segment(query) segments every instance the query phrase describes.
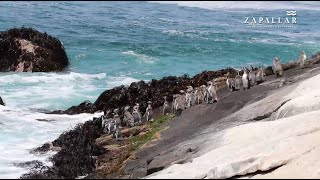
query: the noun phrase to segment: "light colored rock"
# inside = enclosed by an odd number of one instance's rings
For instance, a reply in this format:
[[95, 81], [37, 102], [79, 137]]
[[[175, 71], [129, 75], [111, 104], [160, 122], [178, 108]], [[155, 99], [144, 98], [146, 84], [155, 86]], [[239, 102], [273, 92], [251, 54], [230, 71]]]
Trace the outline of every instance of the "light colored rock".
[[320, 178], [320, 158], [319, 154], [320, 150], [320, 112], [319, 108], [320, 86], [320, 74], [300, 83], [293, 84], [279, 89], [274, 93], [259, 101], [248, 105], [239, 111], [228, 117], [240, 119], [244, 121], [252, 119], [267, 112], [277, 111], [275, 116], [277, 120], [273, 121], [263, 121], [245, 124], [225, 130], [216, 134], [210, 132], [201, 138], [208, 141], [205, 153], [193, 158], [191, 162], [187, 162], [183, 164], [174, 164], [163, 170], [145, 177], [150, 179], [186, 178], [210, 178], [219, 179], [245, 175], [261, 171], [276, 170], [263, 174], [254, 175], [253, 178]]
[[194, 159], [191, 163], [179, 164], [175, 164], [157, 173], [148, 177], [149, 178], [216, 178], [229, 178], [238, 175], [243, 175], [259, 171], [266, 171], [273, 168], [284, 165], [309, 152], [315, 148], [320, 147], [320, 141], [316, 141], [320, 138], [320, 120], [318, 119], [320, 112], [311, 112], [275, 121], [259, 122], [251, 123], [226, 130], [222, 142], [218, 148], [214, 149], [203, 155]]

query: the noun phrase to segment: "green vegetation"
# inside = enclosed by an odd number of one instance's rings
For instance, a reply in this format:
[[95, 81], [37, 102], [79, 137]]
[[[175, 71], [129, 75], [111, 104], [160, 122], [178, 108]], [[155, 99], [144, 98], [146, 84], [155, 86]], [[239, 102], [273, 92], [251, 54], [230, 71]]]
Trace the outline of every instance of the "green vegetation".
[[145, 144], [150, 141], [157, 138], [156, 135], [156, 134], [164, 128], [164, 124], [175, 117], [173, 114], [171, 114], [164, 116], [160, 116], [154, 119], [154, 120], [152, 123], [148, 124], [148, 128], [149, 130], [146, 134], [142, 135], [139, 135], [132, 138], [129, 143], [130, 145], [130, 152], [132, 152], [138, 149]]

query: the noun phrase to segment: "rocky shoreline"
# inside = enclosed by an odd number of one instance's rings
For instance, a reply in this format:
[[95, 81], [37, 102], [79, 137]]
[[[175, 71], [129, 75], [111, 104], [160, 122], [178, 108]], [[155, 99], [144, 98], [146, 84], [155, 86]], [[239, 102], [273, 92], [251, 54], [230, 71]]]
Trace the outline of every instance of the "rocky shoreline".
[[[218, 122], [229, 114], [240, 110], [244, 105], [253, 103], [264, 97], [270, 91], [278, 88], [279, 83], [286, 84], [292, 83], [287, 78], [296, 76], [298, 71], [302, 75], [306, 69], [316, 67], [320, 61], [320, 57], [318, 56], [308, 60], [305, 69], [300, 69], [295, 62], [283, 64], [283, 68], [288, 77], [282, 82], [276, 81], [272, 71], [272, 67], [267, 67], [265, 71], [267, 78], [268, 85], [263, 84], [257, 86], [251, 90], [231, 93], [227, 90], [225, 85], [226, 75], [229, 73], [231, 77], [236, 75], [236, 70], [230, 68], [217, 71], [208, 71], [198, 74], [191, 78], [187, 76], [176, 77], [172, 76], [163, 78], [159, 80], [153, 80], [148, 83], [142, 81], [133, 83], [129, 87], [121, 86], [103, 92], [93, 104], [89, 102], [85, 102], [77, 106], [72, 107], [65, 111], [55, 111], [50, 113], [66, 114], [91, 113], [107, 109], [120, 108], [123, 112], [123, 107], [127, 105], [133, 106], [136, 102], [140, 102], [142, 113], [148, 104], [142, 102], [153, 101], [152, 105], [159, 115], [160, 110], [163, 103], [163, 96], [167, 96], [172, 102], [172, 95], [185, 88], [190, 85], [194, 87], [199, 86], [214, 78], [218, 78], [218, 92], [222, 97], [222, 101], [213, 105], [198, 105], [187, 110], [179, 117], [173, 119], [171, 123], [166, 123], [162, 124], [160, 130], [169, 125], [171, 127], [165, 130], [165, 133], [161, 133], [161, 139], [159, 132], [152, 134], [152, 138], [148, 137], [153, 128], [151, 123], [148, 127], [142, 126], [129, 129], [124, 141], [115, 141], [109, 136], [103, 134], [101, 124], [102, 118], [96, 118], [79, 125], [72, 130], [64, 133], [57, 140], [36, 149], [32, 152], [40, 152], [44, 153], [54, 147], [58, 147], [62, 149], [55, 155], [51, 159], [54, 165], [53, 167], [35, 167], [28, 173], [20, 177], [25, 179], [34, 178], [76, 178], [80, 176], [86, 176], [86, 178], [140, 178], [152, 173], [156, 172], [176, 161], [186, 161], [182, 157], [186, 158], [198, 151], [190, 147], [186, 148], [174, 149], [180, 143], [191, 137], [213, 123]], [[132, 147], [132, 139], [142, 137], [148, 139], [149, 141], [143, 142], [149, 144], [147, 147], [130, 150]], [[230, 124], [231, 120], [219, 123], [215, 129], [222, 129], [226, 127]], [[219, 116], [215, 115], [210, 118], [210, 114], [220, 114]], [[273, 80], [277, 84], [270, 85]], [[197, 122], [193, 122], [194, 118], [198, 119]], [[156, 141], [150, 141], [155, 138], [156, 135]]]

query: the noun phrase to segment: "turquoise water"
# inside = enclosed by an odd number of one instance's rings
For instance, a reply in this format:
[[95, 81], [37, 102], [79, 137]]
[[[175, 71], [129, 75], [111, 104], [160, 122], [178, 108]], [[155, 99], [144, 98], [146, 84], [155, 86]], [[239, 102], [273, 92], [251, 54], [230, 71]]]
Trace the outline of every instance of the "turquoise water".
[[[0, 127], [0, 178], [9, 177], [17, 177], [26, 170], [11, 166], [12, 162], [37, 159], [44, 159], [48, 156], [36, 156], [28, 154], [27, 149], [54, 139], [63, 131], [72, 127], [77, 123], [90, 119], [91, 115], [67, 116], [51, 116], [39, 113], [35, 113], [34, 109], [64, 109], [88, 99], [94, 101], [102, 91], [118, 85], [127, 84], [139, 80], [148, 80], [169, 75], [182, 75], [186, 73], [192, 76], [205, 70], [215, 70], [228, 67], [239, 68], [246, 65], [270, 65], [274, 56], [278, 56], [282, 62], [286, 62], [298, 59], [301, 50], [305, 50], [308, 56], [320, 50], [320, 32], [319, 28], [320, 2], [191, 2], [175, 3], [131, 2], [0, 2], [0, 30], [6, 30], [13, 27], [33, 27], [40, 31], [53, 35], [61, 40], [67, 52], [71, 64], [67, 71], [62, 73], [0, 73], [0, 95], [9, 106], [5, 108], [0, 108], [0, 122], [5, 125]], [[285, 16], [286, 10], [297, 10], [297, 24], [295, 28], [265, 28], [251, 29], [245, 28], [243, 23], [246, 16]], [[60, 120], [54, 123], [38, 122], [34, 120], [40, 117]]]

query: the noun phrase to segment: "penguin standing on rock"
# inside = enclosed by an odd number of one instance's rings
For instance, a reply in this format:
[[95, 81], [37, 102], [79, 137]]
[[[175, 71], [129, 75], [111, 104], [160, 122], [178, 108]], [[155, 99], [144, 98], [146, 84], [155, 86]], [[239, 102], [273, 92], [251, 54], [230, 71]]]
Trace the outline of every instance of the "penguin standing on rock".
[[167, 100], [167, 96], [164, 96], [163, 112], [163, 115], [165, 115], [169, 113], [170, 113], [170, 109], [171, 109], [168, 101]]
[[124, 123], [127, 125], [125, 126], [132, 127], [134, 126], [134, 119], [133, 115], [129, 112], [130, 107], [128, 106], [127, 105], [124, 109], [124, 119], [123, 117]]
[[133, 114], [135, 124], [141, 124], [141, 114], [139, 109], [139, 105], [137, 102], [136, 104], [133, 108], [133, 111], [132, 116]]
[[207, 104], [212, 103], [215, 101], [218, 102], [218, 99], [216, 89], [217, 91], [216, 84], [213, 82], [215, 81], [209, 81], [207, 82], [208, 86], [206, 96], [206, 102]]
[[261, 65], [257, 71], [255, 78], [256, 84], [259, 84], [263, 82], [264, 80], [265, 82], [265, 74], [262, 66]]
[[249, 79], [246, 68], [244, 68], [243, 71], [244, 72], [242, 76], [242, 82], [244, 91], [245, 89], [249, 89], [250, 88], [249, 83]]
[[255, 76], [255, 71], [254, 71], [252, 66], [250, 66], [249, 75], [249, 86], [252, 87], [256, 85]]
[[116, 138], [117, 141], [120, 137], [121, 139], [122, 134], [121, 136], [121, 120], [118, 114], [119, 109], [115, 109], [114, 111], [114, 115], [113, 119], [114, 123], [114, 128], [113, 137]]
[[230, 79], [228, 75], [227, 77], [226, 83], [228, 88], [232, 93], [235, 89], [235, 83], [231, 77]]
[[153, 116], [154, 113], [151, 104], [152, 106], [152, 102], [150, 101], [147, 102], [148, 105], [146, 109], [145, 115], [144, 115], [147, 122], [150, 122], [148, 121], [153, 122], [154, 121]]
[[304, 67], [306, 59], [307, 59], [307, 57], [304, 51], [302, 51], [300, 57], [298, 61], [298, 65], [301, 67]]
[[241, 82], [242, 84], [241, 79], [240, 73], [239, 70], [235, 78], [235, 90], [240, 90], [241, 88]]
[[277, 77], [282, 77], [283, 73], [283, 69], [279, 59], [278, 57], [275, 57], [273, 63], [273, 67], [274, 73], [275, 73]]

